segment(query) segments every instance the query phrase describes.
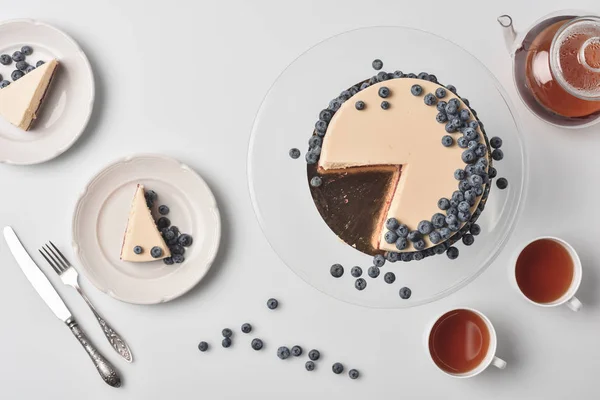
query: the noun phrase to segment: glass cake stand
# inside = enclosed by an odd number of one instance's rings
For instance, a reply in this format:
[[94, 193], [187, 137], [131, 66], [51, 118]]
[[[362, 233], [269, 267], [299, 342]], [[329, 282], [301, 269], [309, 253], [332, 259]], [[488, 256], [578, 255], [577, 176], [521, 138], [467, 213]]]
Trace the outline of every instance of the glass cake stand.
[[[449, 295], [473, 280], [492, 263], [504, 246], [515, 225], [525, 193], [528, 173], [524, 144], [509, 101], [498, 81], [475, 57], [454, 43], [431, 33], [404, 27], [371, 27], [346, 32], [323, 41], [299, 56], [277, 79], [265, 97], [255, 120], [249, 145], [248, 166], [249, 189], [257, 218], [268, 241], [285, 264], [304, 280], [317, 289], [342, 301], [369, 307], [384, 308], [404, 308], [428, 303]], [[485, 210], [479, 220], [482, 231], [471, 248], [459, 243], [460, 257], [452, 262], [444, 255], [431, 257], [418, 262], [385, 264], [376, 280], [367, 276], [367, 269], [372, 263], [372, 256], [361, 253], [340, 240], [323, 221], [312, 200], [307, 181], [307, 168], [304, 157], [319, 111], [342, 91], [376, 73], [371, 64], [376, 57], [383, 61], [385, 71], [401, 70], [405, 73], [423, 71], [435, 74], [441, 83], [456, 85], [459, 95], [468, 98], [484, 124], [489, 137], [497, 135], [503, 139], [504, 161], [494, 163], [498, 170], [498, 176], [509, 179], [509, 188], [501, 192], [494, 184]], [[355, 290], [350, 268], [356, 265], [361, 267], [368, 286], [362, 291]], [[336, 280], [330, 274], [330, 266], [335, 263], [343, 264], [346, 273]], [[402, 286], [411, 287], [412, 297], [402, 301], [398, 293]], [[396, 274], [396, 283], [386, 285], [382, 276], [390, 270]], [[294, 161], [287, 153], [294, 147], [301, 150], [302, 156]]]

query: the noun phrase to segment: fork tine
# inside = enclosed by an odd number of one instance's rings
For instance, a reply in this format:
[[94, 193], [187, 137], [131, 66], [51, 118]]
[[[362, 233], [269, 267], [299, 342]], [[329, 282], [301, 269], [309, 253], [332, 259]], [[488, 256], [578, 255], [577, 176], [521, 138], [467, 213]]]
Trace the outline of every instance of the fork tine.
[[46, 253], [56, 264], [60, 270], [62, 272], [63, 272], [68, 268], [58, 257], [54, 252], [47, 244], [43, 248]]
[[50, 244], [58, 254], [64, 263], [69, 267], [71, 267], [71, 265], [67, 258], [63, 255], [59, 249], [50, 241], [49, 242]]
[[62, 274], [61, 273], [61, 272], [55, 265], [44, 253], [41, 249], [38, 249], [38, 250], [40, 253], [46, 260], [51, 266], [58, 275]]

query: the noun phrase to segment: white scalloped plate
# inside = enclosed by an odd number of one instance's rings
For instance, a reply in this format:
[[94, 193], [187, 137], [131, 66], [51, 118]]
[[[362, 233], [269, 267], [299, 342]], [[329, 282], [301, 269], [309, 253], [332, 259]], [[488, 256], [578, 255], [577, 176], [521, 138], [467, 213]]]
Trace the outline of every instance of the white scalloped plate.
[[[39, 60], [47, 61], [55, 57], [60, 63], [39, 117], [30, 131], [21, 130], [0, 117], [0, 162], [21, 165], [38, 164], [57, 157], [73, 145], [85, 130], [92, 112], [95, 95], [95, 87], [93, 73], [87, 57], [74, 40], [59, 29], [35, 20], [13, 20], [0, 22], [0, 54], [13, 52], [25, 44], [33, 46], [34, 53], [27, 59], [33, 63]], [[6, 80], [15, 68], [13, 63], [9, 66], [0, 65], [0, 73]]]
[[[85, 275], [98, 289], [121, 301], [138, 304], [154, 304], [169, 301], [187, 292], [203, 278], [210, 268], [218, 250], [221, 230], [220, 214], [214, 197], [209, 187], [199, 175], [187, 166], [173, 159], [158, 155], [136, 155], [118, 161], [105, 168], [92, 179], [78, 200], [73, 217], [73, 248]], [[168, 217], [182, 232], [191, 234], [194, 239], [192, 246], [188, 247], [185, 254], [186, 259], [182, 264], [166, 265], [161, 261], [146, 263], [133, 263], [120, 261], [120, 253], [123, 235], [125, 231], [131, 202], [136, 186], [140, 183], [157, 192], [159, 196], [158, 204], [167, 204], [171, 210]]]

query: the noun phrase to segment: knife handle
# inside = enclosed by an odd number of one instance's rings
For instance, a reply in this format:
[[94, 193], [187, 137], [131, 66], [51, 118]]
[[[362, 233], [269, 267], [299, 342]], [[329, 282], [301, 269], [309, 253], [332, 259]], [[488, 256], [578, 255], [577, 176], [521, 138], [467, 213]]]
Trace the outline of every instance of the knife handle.
[[117, 388], [121, 386], [121, 380], [116, 370], [91, 343], [84, 332], [79, 326], [75, 319], [71, 317], [65, 322], [71, 331], [86, 351], [93, 362], [102, 379], [109, 385]]

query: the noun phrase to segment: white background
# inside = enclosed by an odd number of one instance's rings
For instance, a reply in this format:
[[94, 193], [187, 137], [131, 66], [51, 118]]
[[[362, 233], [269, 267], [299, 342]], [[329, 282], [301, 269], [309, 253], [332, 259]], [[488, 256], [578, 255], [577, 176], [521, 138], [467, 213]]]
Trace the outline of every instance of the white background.
[[[90, 178], [109, 161], [137, 152], [159, 152], [178, 158], [200, 172], [213, 189], [222, 210], [224, 228], [221, 252], [209, 276], [187, 296], [160, 306], [136, 306], [118, 302], [97, 291], [84, 279], [82, 284], [93, 301], [131, 345], [135, 363], [127, 366], [109, 347], [86, 306], [72, 289], [59, 285], [58, 276], [49, 275], [83, 327], [124, 376], [124, 387], [115, 390], [102, 383], [83, 350], [33, 291], [2, 242], [0, 246], [0, 399], [236, 399], [383, 398], [428, 399], [595, 399], [600, 371], [600, 292], [598, 204], [600, 197], [596, 174], [600, 167], [600, 127], [575, 132], [551, 128], [530, 115], [517, 98], [497, 16], [508, 12], [523, 30], [539, 16], [563, 8], [587, 8], [600, 14], [596, 1], [378, 1], [156, 1], [0, 0], [1, 18], [37, 18], [65, 30], [81, 44], [93, 65], [97, 82], [96, 108], [88, 129], [80, 141], [62, 157], [43, 165], [28, 167], [0, 166], [0, 225], [13, 225], [30, 251], [50, 239], [62, 247], [69, 246], [71, 213], [78, 194]], [[517, 108], [529, 153], [531, 169], [529, 196], [515, 234], [497, 261], [476, 280], [458, 292], [436, 303], [405, 310], [373, 310], [342, 303], [312, 289], [281, 263], [262, 236], [247, 193], [246, 156], [250, 129], [262, 98], [279, 73], [300, 53], [326, 37], [357, 27], [374, 25], [405, 25], [432, 31], [460, 44], [481, 60], [503, 83]], [[585, 307], [578, 315], [565, 308], [543, 310], [525, 302], [508, 283], [509, 259], [520, 244], [543, 233], [568, 239], [580, 253], [584, 264], [584, 277], [579, 296]], [[422, 345], [423, 330], [433, 317], [449, 308], [463, 305], [479, 309], [488, 315], [498, 330], [498, 354], [510, 364], [505, 371], [491, 370], [472, 380], [455, 380], [439, 373], [428, 361]], [[274, 355], [277, 346], [294, 344], [321, 349], [324, 358], [313, 373], [306, 372], [300, 359], [281, 361]], [[268, 346], [259, 354], [249, 348], [249, 338], [237, 332], [233, 347], [227, 350], [218, 347], [222, 327], [235, 328], [248, 320]], [[360, 381], [334, 375], [329, 368], [335, 360], [362, 371]], [[271, 295], [281, 300], [280, 310], [271, 313], [264, 304]], [[202, 338], [213, 345], [211, 351], [201, 355], [195, 347]]]

